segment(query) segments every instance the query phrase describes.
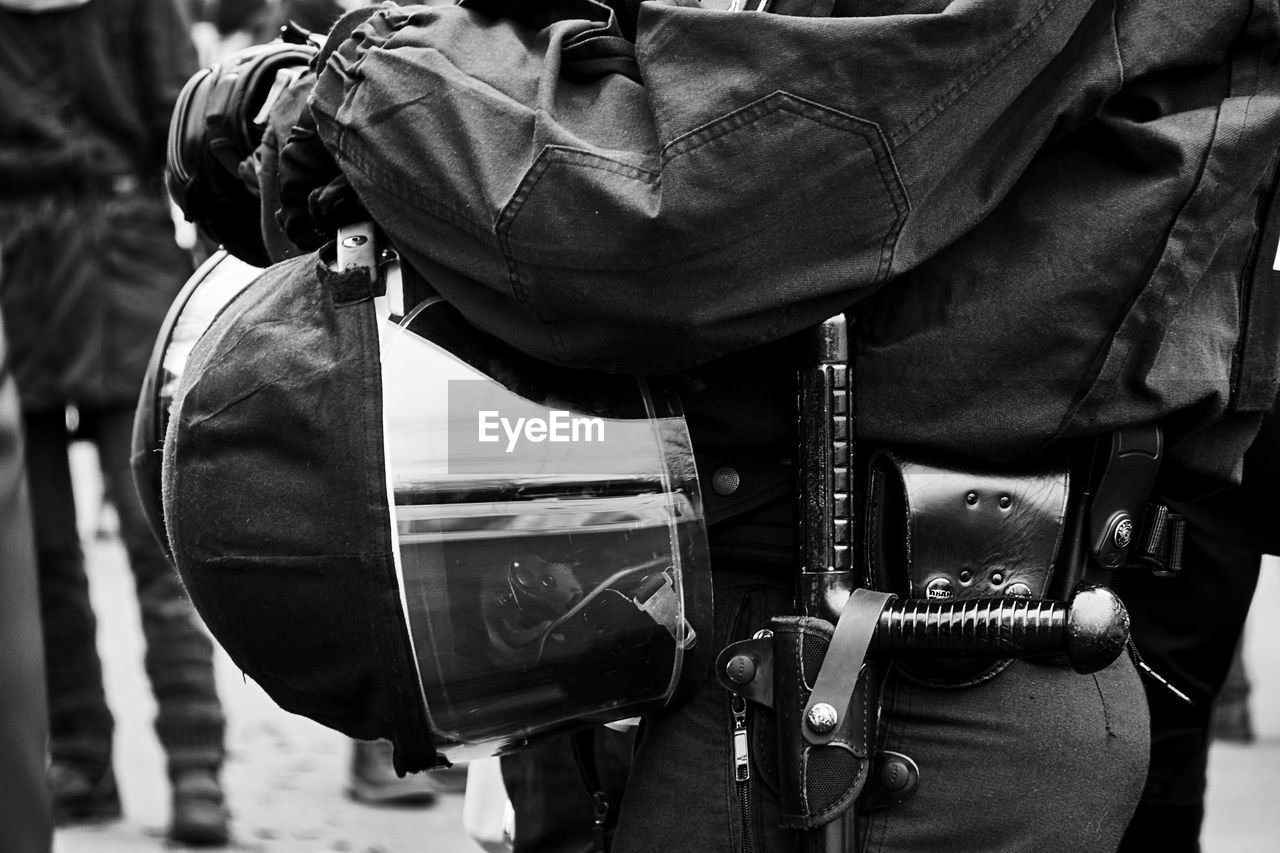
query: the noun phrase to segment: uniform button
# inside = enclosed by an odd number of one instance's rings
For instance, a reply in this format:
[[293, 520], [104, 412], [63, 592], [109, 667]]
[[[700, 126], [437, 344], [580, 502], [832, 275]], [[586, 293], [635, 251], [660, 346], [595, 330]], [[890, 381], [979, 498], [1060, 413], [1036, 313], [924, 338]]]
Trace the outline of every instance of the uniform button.
[[712, 477], [712, 488], [719, 496], [728, 496], [734, 494], [739, 488], [741, 481], [740, 474], [732, 467], [724, 466], [715, 470]]

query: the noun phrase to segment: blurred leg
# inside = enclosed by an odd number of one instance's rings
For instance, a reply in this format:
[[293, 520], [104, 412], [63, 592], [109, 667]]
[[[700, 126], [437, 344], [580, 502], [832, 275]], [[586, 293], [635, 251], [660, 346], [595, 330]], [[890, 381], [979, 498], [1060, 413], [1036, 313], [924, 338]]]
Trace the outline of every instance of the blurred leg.
[[93, 774], [101, 774], [110, 764], [114, 720], [106, 704], [100, 661], [96, 646], [96, 626], [76, 523], [76, 513], [68, 456], [64, 411], [25, 413], [26, 452], [35, 528], [42, 621], [47, 670], [51, 752], [53, 760], [88, 768]]
[[0, 647], [6, 650], [0, 659], [0, 727], [0, 812], [0, 849], [12, 853], [49, 853], [52, 841], [51, 811], [45, 784], [45, 751], [47, 735], [47, 717], [37, 584], [35, 547], [24, 465], [17, 396], [6, 366], [3, 338], [0, 334]]
[[[175, 786], [175, 836], [187, 835], [180, 824], [186, 819], [201, 825], [190, 830], [201, 837], [178, 839], [215, 841], [226, 836], [227, 827], [217, 775], [223, 762], [225, 721], [215, 684], [212, 643], [188, 599], [176, 571], [164, 555], [147, 522], [135, 492], [129, 464], [133, 410], [131, 406], [96, 410], [91, 414], [108, 495], [118, 513], [122, 538], [134, 574], [145, 640], [145, 667], [158, 707], [156, 730], [167, 757], [169, 775]], [[199, 807], [200, 815], [183, 814], [188, 807]]]
[[1242, 743], [1250, 743], [1255, 739], [1250, 710], [1251, 683], [1243, 658], [1243, 642], [1237, 648], [1225, 681], [1213, 705], [1210, 733], [1212, 739]]

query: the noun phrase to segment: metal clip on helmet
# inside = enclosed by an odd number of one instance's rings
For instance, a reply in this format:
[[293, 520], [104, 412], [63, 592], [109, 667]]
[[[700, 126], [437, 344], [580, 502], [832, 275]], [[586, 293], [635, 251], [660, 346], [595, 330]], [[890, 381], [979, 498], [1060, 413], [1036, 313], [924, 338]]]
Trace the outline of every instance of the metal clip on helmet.
[[242, 266], [223, 276], [224, 255], [200, 272], [176, 304], [156, 349], [135, 432], [136, 476], [198, 611], [234, 660], [282, 705], [358, 737], [390, 738], [404, 771], [506, 750], [545, 733], [644, 714], [670, 703], [683, 677], [705, 669], [694, 626], [709, 617], [710, 585], [702, 512], [687, 429], [674, 393], [653, 381], [562, 368], [534, 361], [473, 327], [437, 295], [411, 300], [405, 311], [381, 292], [398, 263], [384, 252], [372, 279], [364, 266], [341, 271], [310, 256], [279, 264], [261, 275]]

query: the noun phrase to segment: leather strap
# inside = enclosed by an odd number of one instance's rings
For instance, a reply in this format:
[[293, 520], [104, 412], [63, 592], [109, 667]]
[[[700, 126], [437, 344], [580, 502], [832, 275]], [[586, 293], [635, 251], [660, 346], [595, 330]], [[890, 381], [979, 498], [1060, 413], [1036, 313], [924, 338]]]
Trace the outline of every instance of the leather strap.
[[[857, 588], [853, 590], [840, 615], [837, 625], [805, 710], [804, 737], [810, 744], [821, 745], [829, 743], [839, 730], [838, 720], [848, 713], [851, 700], [882, 610], [888, 603], [896, 598], [893, 594]], [[818, 730], [809, 723], [814, 707], [823, 703], [833, 708], [838, 716], [837, 722], [824, 730]]]

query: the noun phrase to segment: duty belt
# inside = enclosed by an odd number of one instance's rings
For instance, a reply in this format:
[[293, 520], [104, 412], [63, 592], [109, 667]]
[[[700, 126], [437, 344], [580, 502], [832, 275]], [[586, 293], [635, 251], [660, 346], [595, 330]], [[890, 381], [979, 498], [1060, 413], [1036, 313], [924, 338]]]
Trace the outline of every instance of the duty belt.
[[[722, 650], [716, 664], [717, 679], [740, 700], [770, 707], [776, 713], [780, 803], [783, 824], [806, 831], [806, 851], [849, 850], [860, 811], [902, 802], [914, 793], [920, 772], [909, 756], [876, 750], [875, 727], [887, 656], [913, 667], [924, 653], [977, 660], [965, 677], [973, 681], [992, 676], [1012, 658], [1059, 656], [1081, 673], [1097, 672], [1116, 660], [1129, 642], [1129, 619], [1122, 602], [1099, 579], [1125, 562], [1162, 452], [1156, 428], [1116, 438], [1090, 462], [1081, 499], [1072, 499], [1071, 464], [1067, 459], [1018, 471], [957, 470], [883, 449], [872, 455], [872, 465], [861, 466], [856, 443], [854, 389], [845, 317], [837, 315], [815, 329], [810, 363], [800, 369], [798, 398], [800, 515], [798, 615], [773, 617], [769, 629]], [[871, 494], [866, 540], [860, 531], [856, 496]], [[1054, 582], [1060, 596], [1046, 598]]]

